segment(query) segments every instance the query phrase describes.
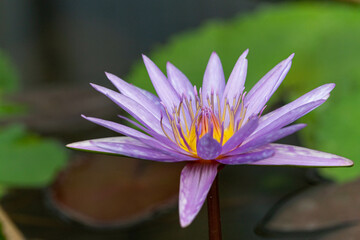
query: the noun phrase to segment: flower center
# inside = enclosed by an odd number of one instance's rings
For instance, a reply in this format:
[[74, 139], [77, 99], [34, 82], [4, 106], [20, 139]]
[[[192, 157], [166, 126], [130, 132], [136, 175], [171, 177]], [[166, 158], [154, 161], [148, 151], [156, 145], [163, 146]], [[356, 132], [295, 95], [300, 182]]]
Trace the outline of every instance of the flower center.
[[164, 133], [168, 138], [190, 154], [195, 157], [198, 157], [196, 148], [197, 142], [200, 139], [207, 133], [211, 133], [214, 139], [223, 145], [228, 141], [236, 131], [240, 129], [243, 124], [246, 111], [243, 104], [244, 94], [233, 100], [232, 106], [227, 99], [223, 104], [221, 109], [221, 103], [218, 95], [211, 94], [207, 99], [206, 103], [199, 97], [195, 89], [195, 99], [192, 99], [187, 96], [183, 95], [180, 103], [178, 107], [174, 109], [171, 115], [165, 107], [166, 114], [172, 129], [172, 133], [166, 132], [161, 121], [161, 125]]
[[220, 142], [221, 138], [221, 130], [222, 132], [221, 126], [219, 120], [215, 115], [211, 109], [207, 107], [203, 107], [198, 117], [197, 121], [198, 131], [198, 135], [200, 139], [203, 135], [204, 135], [209, 132], [213, 132], [213, 138]]

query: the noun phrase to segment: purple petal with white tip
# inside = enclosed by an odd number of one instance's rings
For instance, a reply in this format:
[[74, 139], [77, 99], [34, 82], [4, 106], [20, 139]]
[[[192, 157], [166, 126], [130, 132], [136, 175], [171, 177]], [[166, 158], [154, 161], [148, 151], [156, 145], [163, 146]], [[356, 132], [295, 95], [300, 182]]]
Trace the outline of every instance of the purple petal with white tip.
[[245, 120], [250, 116], [254, 114], [258, 114], [265, 105], [272, 95], [277, 89], [285, 77], [291, 66], [291, 61], [294, 55], [295, 54], [291, 54], [288, 58], [281, 62], [266, 74], [250, 91], [245, 98], [245, 105], [247, 109]]
[[67, 145], [68, 148], [94, 152], [114, 154], [117, 155], [122, 155], [130, 157], [156, 161], [163, 162], [173, 162], [188, 161], [187, 157], [181, 158], [174, 157], [165, 153], [152, 148], [146, 145], [135, 139], [127, 137], [113, 137], [109, 138], [106, 138], [90, 140], [85, 141], [77, 142]]
[[143, 59], [150, 78], [157, 93], [160, 98], [169, 111], [172, 111], [173, 108], [178, 106], [180, 102], [180, 100], [179, 96], [172, 86], [171, 84], [166, 77], [161, 71], [149, 58], [144, 55], [143, 54]]
[[354, 165], [352, 161], [343, 157], [332, 154], [314, 150], [306, 148], [289, 145], [279, 144], [270, 144], [268, 148], [275, 150], [275, 154], [272, 157], [250, 163], [248, 164], [255, 165], [280, 165], [293, 166], [316, 167], [331, 167], [350, 166]]
[[221, 145], [218, 141], [213, 138], [211, 133], [206, 133], [204, 136], [197, 141], [197, 153], [199, 157], [206, 160], [210, 160], [214, 159], [218, 156], [219, 156], [222, 150], [222, 146]]
[[125, 156], [149, 160], [164, 162], [177, 162], [187, 160], [185, 156], [182, 158], [176, 158], [172, 156], [161, 151], [155, 149], [143, 144], [131, 144], [115, 142], [103, 141], [97, 140], [95, 141], [91, 141], [92, 144], [98, 147], [111, 152], [115, 154], [125, 155]]
[[232, 108], [233, 105], [233, 100], [238, 98], [242, 93], [244, 89], [244, 85], [247, 73], [247, 69], [248, 63], [246, 57], [248, 53], [248, 49], [244, 51], [244, 52], [239, 58], [236, 63], [231, 73], [226, 85], [224, 92], [223, 98], [223, 102], [227, 100]]
[[82, 141], [73, 143], [67, 145], [68, 148], [86, 151], [112, 154], [144, 159], [149, 160], [164, 162], [177, 162], [182, 161], [182, 159], [174, 158], [159, 151], [150, 148], [146, 145], [135, 139], [127, 137], [109, 137], [111, 138], [106, 138], [90, 140]]
[[[319, 100], [312, 102], [308, 103], [296, 108], [277, 118], [277, 120], [270, 123], [266, 126], [264, 127], [260, 130], [256, 130], [250, 137], [250, 138], [254, 139], [267, 133], [272, 131], [277, 130], [293, 122], [299, 118], [305, 115], [325, 102], [325, 100]], [[260, 123], [259, 126], [260, 128]]]
[[268, 158], [274, 155], [275, 151], [272, 149], [266, 149], [264, 150], [251, 152], [238, 155], [230, 156], [221, 159], [217, 159], [216, 161], [223, 164], [232, 165], [248, 164], [248, 163], [257, 161]]
[[293, 110], [306, 104], [320, 100], [324, 100], [325, 101], [330, 96], [330, 92], [332, 91], [335, 86], [335, 84], [331, 83], [330, 84], [326, 84], [319, 87], [307, 93], [295, 100], [269, 113], [261, 117], [259, 122], [259, 126], [257, 130], [255, 132], [259, 131], [271, 123]]
[[212, 184], [216, 176], [219, 164], [215, 163], [188, 163], [184, 168], [181, 173], [180, 182], [179, 203], [179, 207], [180, 223], [182, 227], [187, 227], [194, 219], [200, 210], [206, 198]]
[[[68, 144], [65, 146], [71, 149], [84, 151], [91, 152], [102, 153], [113, 154], [112, 151], [106, 150], [96, 146], [91, 142], [94, 140], [84, 140], [86, 141], [73, 142], [75, 143]], [[127, 138], [129, 137], [115, 137], [111, 138], [104, 138], [100, 140], [112, 141], [116, 141], [122, 139]]]
[[202, 88], [202, 96], [201, 96], [205, 105], [209, 105], [208, 104], [207, 98], [210, 98], [212, 93], [214, 93], [215, 110], [216, 108], [217, 110], [217, 100], [216, 95], [218, 95], [220, 100], [221, 99], [224, 91], [225, 85], [225, 79], [223, 70], [222, 65], [220, 59], [214, 51], [211, 55], [205, 71]]

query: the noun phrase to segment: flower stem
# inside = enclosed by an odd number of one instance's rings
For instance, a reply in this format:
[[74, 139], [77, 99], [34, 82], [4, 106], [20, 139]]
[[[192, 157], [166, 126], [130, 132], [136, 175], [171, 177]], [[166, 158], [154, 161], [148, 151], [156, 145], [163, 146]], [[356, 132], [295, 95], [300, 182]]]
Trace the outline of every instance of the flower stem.
[[208, 219], [209, 235], [209, 240], [220, 240], [222, 239], [221, 234], [221, 229], [220, 212], [219, 203], [218, 182], [218, 177], [217, 175], [213, 183], [207, 196]]

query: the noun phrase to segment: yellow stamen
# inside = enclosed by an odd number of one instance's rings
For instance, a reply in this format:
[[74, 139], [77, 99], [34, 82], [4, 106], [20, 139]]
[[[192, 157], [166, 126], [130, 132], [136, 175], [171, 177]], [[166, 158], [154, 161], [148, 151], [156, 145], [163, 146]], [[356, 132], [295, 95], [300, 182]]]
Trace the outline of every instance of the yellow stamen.
[[182, 105], [182, 108], [181, 108], [184, 121], [186, 130], [186, 134], [188, 135], [189, 134], [189, 130], [186, 117], [184, 108]]

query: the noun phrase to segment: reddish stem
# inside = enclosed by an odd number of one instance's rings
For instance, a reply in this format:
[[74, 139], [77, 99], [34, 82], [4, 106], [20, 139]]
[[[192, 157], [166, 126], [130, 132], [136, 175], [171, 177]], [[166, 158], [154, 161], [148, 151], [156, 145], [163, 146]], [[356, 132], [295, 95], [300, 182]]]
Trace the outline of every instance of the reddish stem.
[[209, 240], [220, 240], [222, 239], [221, 234], [221, 227], [220, 212], [219, 203], [218, 182], [218, 177], [217, 175], [213, 183], [207, 196], [208, 219], [209, 233]]

